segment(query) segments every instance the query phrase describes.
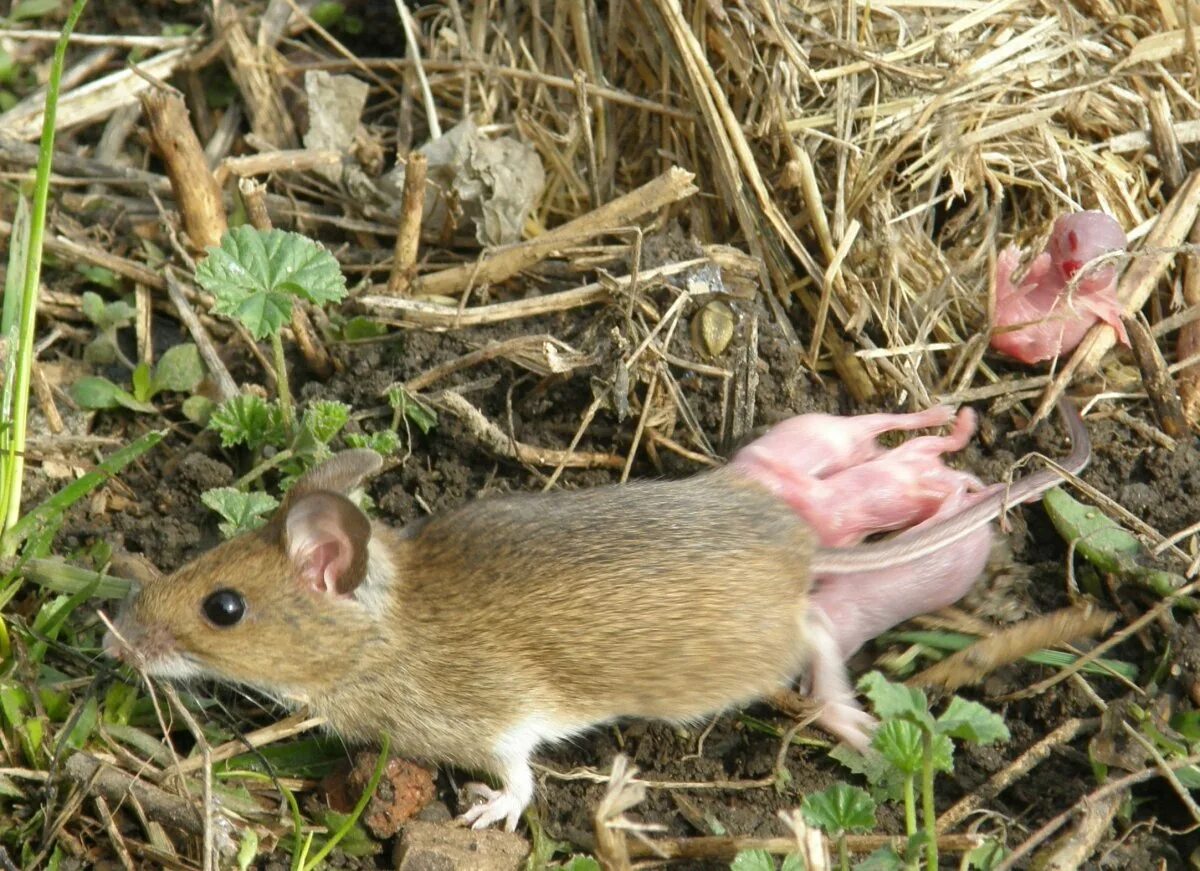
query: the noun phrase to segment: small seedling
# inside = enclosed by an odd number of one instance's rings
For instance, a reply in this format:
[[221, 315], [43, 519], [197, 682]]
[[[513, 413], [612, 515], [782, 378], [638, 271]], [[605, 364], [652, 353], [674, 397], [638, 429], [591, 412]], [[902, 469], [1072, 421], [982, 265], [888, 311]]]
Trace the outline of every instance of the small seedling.
[[366, 448], [374, 451], [384, 457], [392, 456], [400, 449], [400, 438], [394, 430], [382, 430], [377, 432], [366, 434], [352, 433], [345, 436], [346, 445], [351, 448]]
[[876, 826], [875, 801], [864, 790], [842, 783], [837, 783], [824, 791], [806, 796], [801, 807], [801, 812], [808, 823], [822, 829], [837, 843], [840, 871], [849, 871], [850, 865], [846, 834], [852, 831], [870, 831]]
[[410, 423], [416, 426], [423, 433], [428, 434], [437, 424], [437, 416], [435, 411], [401, 386], [397, 385], [389, 389], [386, 394], [389, 404], [394, 410], [392, 429], [397, 431], [402, 423]]
[[240, 320], [255, 339], [269, 338], [274, 352], [274, 364], [279, 401], [285, 427], [292, 429], [292, 405], [281, 335], [282, 326], [291, 320], [293, 305], [297, 299], [321, 305], [342, 300], [347, 294], [345, 279], [335, 258], [321, 245], [298, 234], [278, 230], [260, 231], [247, 225], [228, 230], [218, 247], [209, 248], [208, 257], [197, 266], [196, 282], [215, 297], [213, 312]]
[[283, 475], [281, 486], [285, 489], [298, 477], [318, 462], [330, 456], [330, 444], [349, 421], [350, 408], [341, 402], [324, 400], [313, 401], [306, 407], [298, 425], [291, 429], [285, 426], [280, 405], [251, 394], [242, 394], [216, 408], [207, 425], [218, 434], [224, 447], [244, 446], [252, 451], [258, 460], [250, 472], [237, 481], [235, 487], [210, 490], [202, 495], [205, 504], [222, 515], [225, 521], [219, 528], [227, 537], [256, 526], [264, 514], [275, 507], [274, 500], [264, 494], [244, 492], [244, 488], [272, 469], [279, 469]]
[[203, 503], [223, 517], [224, 521], [219, 524], [219, 528], [224, 537], [231, 538], [238, 534], [258, 528], [266, 522], [266, 516], [278, 506], [278, 501], [268, 494], [260, 492], [243, 492], [231, 487], [221, 487], [208, 490], [201, 495]]
[[189, 393], [195, 389], [203, 379], [205, 372], [198, 349], [194, 344], [185, 343], [167, 349], [153, 369], [144, 362], [133, 367], [131, 391], [127, 391], [103, 376], [89, 376], [79, 379], [69, 388], [72, 399], [82, 408], [93, 410], [109, 410], [122, 408], [145, 413], [156, 413], [157, 409], [150, 402], [162, 391]]
[[119, 361], [131, 370], [137, 367], [120, 349], [118, 339], [118, 331], [132, 324], [137, 310], [122, 298], [108, 303], [99, 294], [89, 291], [82, 294], [82, 312], [97, 329], [98, 335], [84, 348], [84, 360], [92, 365], [103, 366]]
[[227, 448], [242, 445], [257, 454], [266, 446], [281, 446], [286, 443], [287, 434], [284, 428], [279, 406], [253, 394], [241, 394], [222, 404], [212, 412], [208, 426], [220, 436], [222, 446]]
[[[865, 755], [840, 747], [831, 754], [852, 770], [865, 776], [874, 788], [885, 796], [894, 798], [898, 792], [904, 804], [906, 830], [912, 844], [923, 842], [928, 869], [938, 868], [938, 856], [933, 783], [935, 771], [949, 772], [953, 770], [953, 738], [982, 746], [1009, 739], [1009, 732], [1002, 718], [976, 703], [954, 695], [943, 713], [934, 718], [924, 691], [887, 681], [880, 672], [870, 672], [859, 683], [859, 687], [868, 697], [881, 723], [871, 742], [872, 754]], [[916, 789], [919, 774], [923, 830], [918, 832]], [[915, 856], [909, 855], [908, 867], [915, 867]]]

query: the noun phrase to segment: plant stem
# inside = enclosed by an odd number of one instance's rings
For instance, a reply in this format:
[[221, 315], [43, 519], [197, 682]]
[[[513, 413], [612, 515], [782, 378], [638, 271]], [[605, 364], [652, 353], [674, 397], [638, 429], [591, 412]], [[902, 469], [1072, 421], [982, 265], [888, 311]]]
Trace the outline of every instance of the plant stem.
[[293, 434], [293, 418], [292, 403], [289, 385], [285, 355], [281, 335], [277, 332], [271, 336], [277, 380], [277, 392], [285, 429], [290, 439]]
[[[3, 531], [15, 523], [20, 511], [29, 398], [42, 252], [55, 133], [56, 111], [62, 73], [69, 38], [88, 0], [75, 0], [56, 45], [48, 82], [35, 182], [17, 348], [11, 351], [19, 355], [13, 385], [14, 402], [11, 432], [7, 438], [7, 455], [4, 459], [5, 470], [4, 481], [6, 492], [0, 493], [0, 513], [3, 517]], [[10, 555], [15, 552], [15, 545], [0, 539], [0, 555]]]
[[359, 819], [373, 796], [390, 758], [390, 739], [384, 734], [382, 741], [378, 762], [370, 780], [351, 813], [320, 850], [302, 866], [302, 871], [313, 871], [320, 863], [346, 835]]
[[[906, 774], [903, 783], [903, 794], [906, 834], [910, 838], [917, 832], [916, 802], [914, 789], [915, 777], [911, 774]], [[915, 857], [907, 859], [906, 866], [912, 871], [916, 871], [918, 866]]]
[[241, 489], [258, 479], [269, 470], [291, 459], [294, 453], [290, 448], [279, 451], [269, 459], [260, 463], [233, 484], [236, 489]]
[[938, 850], [936, 820], [936, 811], [933, 787], [934, 774], [933, 755], [933, 732], [926, 728], [922, 733], [923, 762], [922, 779], [922, 797], [924, 825], [927, 838], [926, 851], [928, 868], [934, 871], [938, 868]]
[[845, 832], [840, 833], [837, 841], [839, 861], [841, 871], [849, 871], [850, 868], [848, 847]]

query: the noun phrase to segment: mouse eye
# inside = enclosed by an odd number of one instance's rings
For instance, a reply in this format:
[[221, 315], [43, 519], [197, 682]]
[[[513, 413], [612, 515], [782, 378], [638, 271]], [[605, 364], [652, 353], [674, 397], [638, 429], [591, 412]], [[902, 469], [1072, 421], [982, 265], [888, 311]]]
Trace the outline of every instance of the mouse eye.
[[210, 622], [219, 627], [230, 627], [240, 622], [245, 613], [245, 602], [241, 594], [234, 590], [228, 589], [221, 589], [209, 595], [202, 604], [203, 613]]

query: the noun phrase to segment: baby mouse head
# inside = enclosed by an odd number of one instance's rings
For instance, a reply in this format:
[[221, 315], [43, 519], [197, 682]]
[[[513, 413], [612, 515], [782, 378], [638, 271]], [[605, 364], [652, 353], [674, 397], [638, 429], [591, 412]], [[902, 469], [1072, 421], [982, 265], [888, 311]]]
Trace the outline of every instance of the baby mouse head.
[[318, 690], [344, 673], [347, 657], [376, 637], [381, 589], [391, 582], [391, 573], [374, 567], [389, 564], [373, 545], [370, 520], [347, 496], [362, 480], [381, 466], [379, 455], [365, 449], [338, 454], [296, 481], [269, 522], [260, 530], [243, 534], [212, 549], [169, 576], [147, 580], [122, 608], [112, 633], [105, 640], [105, 652], [140, 666], [150, 675], [172, 678], [211, 676], [256, 686], [268, 691], [300, 694]]
[[[1048, 246], [1052, 259], [1058, 266], [1065, 280], [1070, 281], [1087, 263], [1107, 253], [1126, 250], [1128, 242], [1126, 235], [1120, 224], [1108, 214], [1097, 211], [1084, 211], [1061, 216], [1056, 222]], [[1108, 261], [1093, 268], [1078, 280], [1079, 290], [1084, 293], [1091, 293], [1104, 288], [1112, 281], [1117, 271], [1116, 261]]]

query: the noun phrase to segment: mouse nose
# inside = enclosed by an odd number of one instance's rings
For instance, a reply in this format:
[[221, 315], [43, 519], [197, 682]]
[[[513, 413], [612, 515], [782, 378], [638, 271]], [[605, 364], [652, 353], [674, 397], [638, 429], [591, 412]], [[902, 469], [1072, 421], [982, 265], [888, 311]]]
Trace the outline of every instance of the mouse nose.
[[102, 643], [102, 652], [110, 658], [120, 661], [124, 660], [123, 655], [126, 649], [124, 645], [111, 630], [106, 630]]

